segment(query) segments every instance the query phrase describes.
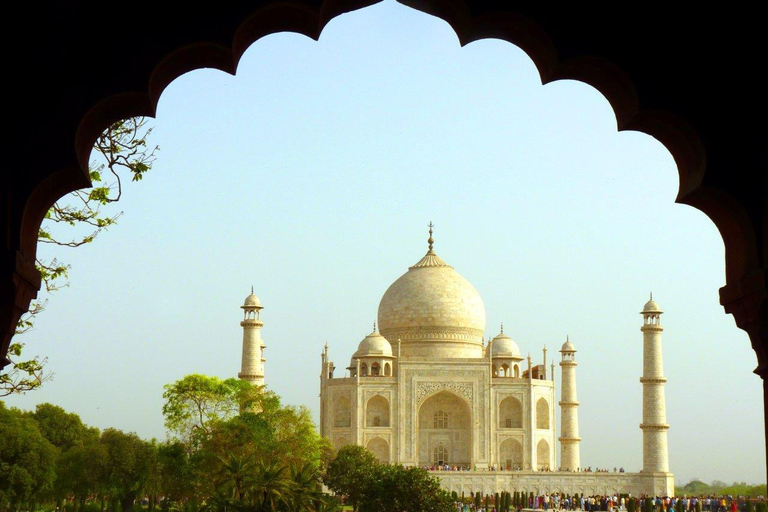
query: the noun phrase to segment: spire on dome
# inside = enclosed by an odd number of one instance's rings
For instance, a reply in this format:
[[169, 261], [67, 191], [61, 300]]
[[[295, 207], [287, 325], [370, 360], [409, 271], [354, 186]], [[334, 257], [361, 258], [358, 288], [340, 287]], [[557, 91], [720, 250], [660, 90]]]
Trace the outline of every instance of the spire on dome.
[[434, 238], [432, 237], [434, 224], [430, 221], [429, 226], [428, 250], [425, 256], [418, 262], [409, 269], [428, 267], [446, 267], [453, 268], [435, 254], [434, 249], [433, 251]]
[[504, 334], [503, 326], [503, 322], [501, 322], [500, 333], [503, 334]]

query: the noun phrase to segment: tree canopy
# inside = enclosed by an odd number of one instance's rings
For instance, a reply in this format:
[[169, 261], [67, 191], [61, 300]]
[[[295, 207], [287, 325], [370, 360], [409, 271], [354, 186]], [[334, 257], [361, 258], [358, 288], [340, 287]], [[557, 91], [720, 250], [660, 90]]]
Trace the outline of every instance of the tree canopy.
[[373, 454], [361, 446], [355, 445], [346, 445], [339, 449], [336, 458], [328, 465], [323, 481], [327, 487], [339, 495], [344, 496], [355, 511], [368, 512], [451, 512], [454, 508], [453, 501], [449, 493], [440, 488], [439, 481], [420, 468], [407, 468], [401, 465], [379, 463]]

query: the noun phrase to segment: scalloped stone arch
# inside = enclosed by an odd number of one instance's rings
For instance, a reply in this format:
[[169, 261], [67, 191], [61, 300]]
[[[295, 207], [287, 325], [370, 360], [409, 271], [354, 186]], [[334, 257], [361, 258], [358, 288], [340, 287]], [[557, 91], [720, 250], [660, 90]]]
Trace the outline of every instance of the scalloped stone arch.
[[[592, 56], [575, 57], [565, 60], [560, 58], [550, 35], [532, 20], [514, 12], [497, 12], [490, 16], [473, 16], [467, 4], [459, 0], [447, 4], [438, 0], [397, 0], [402, 4], [441, 18], [454, 29], [462, 46], [483, 38], [499, 38], [520, 47], [533, 61], [541, 76], [543, 85], [561, 79], [577, 80], [593, 86], [609, 101], [616, 116], [619, 130], [631, 129], [643, 132], [659, 140], [670, 152], [676, 161], [680, 177], [678, 201], [698, 208], [710, 217], [716, 225], [747, 226], [740, 217], [738, 204], [714, 190], [698, 192], [705, 169], [706, 157], [700, 138], [686, 122], [672, 114], [661, 111], [640, 111], [638, 96], [630, 78], [619, 68], [606, 60]], [[348, 11], [379, 3], [371, 0], [325, 0], [318, 9], [296, 3], [283, 3], [265, 6], [248, 15], [232, 33], [230, 46], [200, 42], [175, 49], [157, 63], [145, 84], [145, 93], [118, 93], [103, 99], [85, 114], [77, 130], [76, 152], [80, 170], [63, 171], [71, 180], [61, 180], [56, 188], [43, 187], [47, 193], [41, 193], [35, 210], [24, 216], [25, 225], [22, 247], [31, 250], [36, 242], [36, 229], [50, 205], [65, 194], [83, 186], [91, 150], [98, 135], [114, 122], [132, 116], [154, 116], [160, 95], [173, 80], [190, 71], [210, 67], [234, 75], [240, 59], [249, 46], [265, 35], [285, 31], [295, 32], [317, 40], [326, 24], [335, 17]], [[742, 236], [732, 236], [731, 245], [755, 245], [749, 238], [750, 229], [727, 229], [726, 233], [738, 233]]]
[[[492, 2], [476, 0], [398, 0], [403, 4], [443, 19], [453, 28], [462, 45], [482, 38], [497, 37], [519, 46], [534, 62], [544, 83], [570, 78], [592, 85], [606, 97], [616, 114], [618, 130], [634, 129], [655, 137], [670, 151], [677, 165], [680, 179], [677, 201], [700, 209], [714, 222], [724, 240], [726, 252], [726, 284], [720, 291], [720, 302], [749, 335], [758, 358], [757, 373], [765, 379], [768, 374], [768, 303], [766, 263], [768, 256], [768, 203], [763, 182], [747, 173], [765, 173], [764, 152], [758, 147], [765, 136], [763, 103], [753, 100], [755, 122], [761, 129], [750, 133], [746, 115], [736, 119], [745, 123], [741, 131], [706, 122], [707, 112], [699, 111], [717, 101], [730, 107], [733, 96], [714, 98], [703, 108], [664, 81], [671, 68], [644, 67], [639, 53], [624, 57], [620, 50], [611, 51], [622, 29], [635, 18], [609, 23], [607, 31], [579, 38], [593, 14], [584, 6], [560, 6], [554, 9], [525, 4], [497, 6]], [[152, 17], [165, 20], [166, 26], [141, 41], [140, 53], [122, 67], [85, 88], [64, 79], [43, 93], [48, 101], [29, 109], [30, 92], [15, 101], [28, 110], [24, 128], [41, 123], [40, 130], [51, 136], [44, 156], [31, 141], [38, 133], [20, 136], [21, 156], [10, 161], [21, 170], [7, 180], [9, 190], [0, 197], [6, 241], [4, 297], [0, 320], [6, 325], [0, 350], [2, 365], [17, 321], [41, 285], [35, 266], [37, 230], [48, 207], [62, 195], [88, 184], [86, 168], [93, 141], [110, 123], [129, 116], [154, 115], [159, 96], [171, 81], [189, 71], [206, 67], [234, 73], [242, 53], [256, 40], [273, 32], [292, 31], [317, 40], [328, 21], [341, 14], [377, 3], [373, 0], [263, 0], [256, 8], [252, 2], [207, 6], [203, 15], [190, 6], [182, 15], [195, 23], [173, 23], [180, 14], [174, 6], [153, 6]], [[90, 47], [76, 36], [98, 16], [115, 16], [114, 6], [92, 11], [85, 2], [78, 11], [34, 12], [34, 16], [18, 16], [22, 23], [35, 24], [34, 36], [20, 45], [16, 34], [9, 34], [14, 62], [24, 62], [29, 70], [38, 65], [38, 49], [47, 48], [65, 34], [66, 51], [50, 55], [52, 74], [73, 67], [68, 76], [88, 80], [87, 73], [98, 59], [90, 59]], [[735, 63], [729, 68], [748, 88], [760, 48], [747, 34], [753, 25], [749, 20], [741, 20], [739, 37], [717, 38], [719, 45], [731, 45], [722, 53]], [[663, 18], [647, 18], [660, 22], [668, 40], [679, 45], [690, 35], [704, 39], [715, 35], [686, 34], [684, 24], [674, 23], [682, 15], [669, 5]], [[663, 52], [693, 58], [686, 50], [667, 46]], [[719, 21], [733, 12], [719, 9], [709, 17]], [[42, 84], [49, 75], [42, 71], [28, 79]], [[669, 82], [685, 77], [689, 68], [682, 68]], [[736, 154], [742, 139], [748, 151]], [[646, 53], [648, 40], [635, 44]], [[31, 163], [23, 159], [34, 154]]]

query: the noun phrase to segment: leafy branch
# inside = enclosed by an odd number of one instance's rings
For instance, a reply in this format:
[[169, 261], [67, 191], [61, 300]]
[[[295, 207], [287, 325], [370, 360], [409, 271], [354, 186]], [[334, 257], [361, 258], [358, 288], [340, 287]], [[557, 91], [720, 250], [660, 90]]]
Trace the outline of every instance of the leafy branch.
[[[140, 181], [155, 161], [159, 146], [150, 148], [146, 142], [153, 129], [147, 126], [148, 118], [136, 117], [116, 122], [101, 134], [94, 145], [97, 161], [91, 162], [89, 172], [93, 188], [74, 191], [55, 203], [48, 211], [38, 233], [38, 242], [71, 248], [78, 247], [92, 242], [102, 231], [115, 224], [122, 213], [105, 213], [109, 205], [120, 200], [123, 186], [121, 175], [129, 176], [132, 182]], [[16, 342], [9, 347], [8, 357], [11, 361], [10, 371], [0, 375], [0, 397], [33, 390], [52, 378], [52, 373], [43, 370], [48, 358], [35, 358], [25, 361], [20, 360], [24, 343]], [[68, 272], [71, 266], [55, 257], [49, 260], [37, 257], [36, 264], [47, 294], [68, 286]], [[36, 317], [46, 308], [47, 300], [36, 299], [31, 302], [29, 311], [18, 321], [15, 335], [19, 335], [32, 330]]]

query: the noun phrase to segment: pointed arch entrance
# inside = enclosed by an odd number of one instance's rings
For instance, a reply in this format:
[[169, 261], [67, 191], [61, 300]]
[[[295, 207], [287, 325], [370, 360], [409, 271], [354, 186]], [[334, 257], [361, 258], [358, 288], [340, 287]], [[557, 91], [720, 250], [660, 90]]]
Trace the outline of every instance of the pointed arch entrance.
[[448, 391], [441, 391], [424, 400], [419, 409], [417, 437], [418, 459], [419, 465], [427, 465], [446, 464], [454, 466], [470, 466], [472, 461], [472, 419], [471, 410], [468, 403], [458, 396]]

